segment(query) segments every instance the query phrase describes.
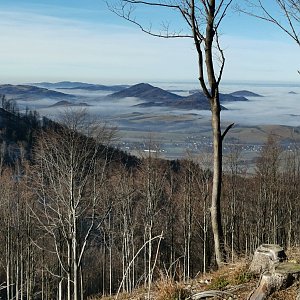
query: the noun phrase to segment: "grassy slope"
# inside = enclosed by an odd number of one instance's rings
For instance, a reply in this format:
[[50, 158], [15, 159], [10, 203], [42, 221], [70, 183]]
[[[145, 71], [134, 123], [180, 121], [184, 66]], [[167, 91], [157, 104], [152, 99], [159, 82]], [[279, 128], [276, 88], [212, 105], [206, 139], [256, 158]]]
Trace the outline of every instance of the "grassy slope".
[[[179, 300], [190, 299], [189, 296], [205, 291], [222, 291], [233, 294], [226, 297], [217, 299], [246, 299], [249, 294], [256, 286], [259, 279], [256, 275], [256, 277], [248, 272], [249, 261], [243, 259], [236, 263], [228, 264], [219, 270], [207, 273], [185, 283], [181, 281], [179, 282], [174, 281], [171, 277], [161, 273], [160, 279], [153, 283], [151, 293], [151, 299], [156, 300]], [[267, 299], [272, 300], [291, 300], [296, 298], [299, 287], [299, 283], [296, 282], [293, 286], [273, 294]], [[118, 296], [118, 300], [138, 300], [147, 299], [147, 292], [143, 287], [134, 291], [130, 294], [123, 293]], [[294, 248], [286, 251], [289, 261], [300, 262], [300, 248]], [[113, 297], [91, 297], [90, 300], [112, 300], [117, 298]]]

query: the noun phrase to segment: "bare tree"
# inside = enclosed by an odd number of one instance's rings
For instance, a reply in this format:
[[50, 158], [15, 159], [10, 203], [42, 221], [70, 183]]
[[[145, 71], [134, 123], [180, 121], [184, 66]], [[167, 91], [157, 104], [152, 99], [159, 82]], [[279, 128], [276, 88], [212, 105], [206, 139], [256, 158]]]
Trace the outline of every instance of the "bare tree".
[[280, 192], [281, 186], [280, 177], [280, 157], [282, 149], [276, 136], [270, 135], [267, 141], [263, 146], [260, 155], [257, 159], [256, 170], [260, 185], [260, 197], [262, 209], [263, 212], [261, 218], [264, 230], [262, 233], [262, 241], [267, 240], [268, 243], [278, 243], [278, 230], [279, 226]]
[[[140, 191], [141, 199], [143, 199], [143, 212], [144, 234], [144, 241], [147, 245], [144, 250], [144, 259], [145, 287], [148, 287], [149, 292], [153, 280], [154, 256], [154, 245], [152, 241], [155, 229], [155, 225], [157, 222], [158, 213], [161, 208], [161, 204], [164, 200], [165, 196], [164, 193], [164, 189], [166, 185], [166, 177], [167, 171], [164, 165], [159, 165], [158, 150], [153, 153], [149, 149], [159, 149], [150, 142], [147, 154], [142, 163], [138, 175], [141, 180], [141, 187]], [[149, 294], [147, 298], [150, 298]]]
[[[95, 228], [97, 220], [96, 208], [101, 198], [101, 187], [105, 180], [105, 172], [108, 161], [107, 144], [111, 137], [111, 131], [95, 125], [91, 126], [85, 112], [81, 111], [77, 112], [71, 111], [66, 113], [61, 127], [41, 134], [36, 149], [35, 157], [36, 161], [35, 188], [39, 203], [38, 210], [33, 212], [41, 227], [53, 242], [51, 249], [56, 255], [60, 268], [60, 274], [54, 274], [60, 278], [58, 290], [62, 290], [63, 281], [67, 277], [67, 299], [79, 299], [82, 288], [79, 281], [83, 258], [91, 232]], [[61, 292], [59, 297], [62, 298]]]
[[[232, 0], [225, 1], [203, 0], [197, 2], [194, 0], [188, 0], [178, 1], [176, 0], [166, 1], [121, 0], [118, 4], [108, 4], [109, 8], [119, 16], [137, 25], [144, 32], [153, 36], [164, 38], [191, 38], [194, 42], [198, 60], [198, 71], [200, 87], [210, 103], [212, 115], [213, 149], [213, 184], [211, 204], [211, 217], [214, 239], [216, 262], [219, 267], [224, 260], [225, 255], [221, 217], [220, 201], [221, 193], [222, 165], [222, 142], [228, 131], [234, 124], [230, 124], [222, 134], [221, 129], [221, 109], [220, 102], [219, 87], [223, 73], [225, 62], [225, 58], [224, 53], [220, 45], [219, 30], [221, 22], [224, 18]], [[144, 6], [161, 10], [167, 9], [178, 14], [178, 19], [183, 19], [187, 30], [172, 30], [168, 24], [164, 21], [162, 30], [156, 32], [151, 25], [149, 27], [145, 26], [143, 22], [137, 20], [133, 10], [139, 6]]]
[[231, 241], [231, 260], [233, 264], [235, 257], [235, 246], [238, 242], [238, 238], [236, 238], [237, 234], [239, 230], [239, 225], [237, 221], [238, 219], [238, 212], [239, 200], [240, 198], [238, 194], [240, 181], [239, 178], [242, 173], [242, 169], [240, 165], [241, 160], [242, 146], [235, 144], [231, 144], [233, 145], [229, 145], [229, 152], [226, 157], [226, 170], [228, 174], [224, 181], [224, 185], [228, 185], [227, 191], [224, 193], [228, 198], [228, 211], [229, 209], [228, 220], [229, 226], [227, 226], [229, 230], [227, 230], [228, 232], [225, 232], [225, 237], [229, 233], [229, 238]]
[[246, 6], [238, 5], [238, 10], [250, 15], [269, 22], [274, 24], [289, 36], [300, 46], [300, 35], [299, 31], [300, 27], [300, 2], [297, 0], [274, 0], [270, 5], [269, 1], [257, 0], [245, 0]]

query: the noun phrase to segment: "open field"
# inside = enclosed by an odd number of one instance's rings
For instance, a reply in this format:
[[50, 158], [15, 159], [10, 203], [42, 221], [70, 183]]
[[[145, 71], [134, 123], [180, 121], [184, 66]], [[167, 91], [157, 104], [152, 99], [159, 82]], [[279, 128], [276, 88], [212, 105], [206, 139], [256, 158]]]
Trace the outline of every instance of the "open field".
[[[170, 159], [174, 159], [191, 155], [201, 156], [205, 153], [210, 155], [212, 148], [211, 131], [209, 118], [205, 117], [202, 118], [193, 114], [185, 114], [180, 116], [170, 115], [160, 115], [144, 114], [134, 115], [129, 114], [119, 119], [119, 129], [117, 145], [124, 150], [136, 154], [138, 154], [149, 148], [149, 143], [155, 144], [159, 147], [161, 156]], [[268, 136], [272, 134], [281, 142], [283, 147], [287, 150], [294, 144], [300, 143], [300, 128], [281, 125], [262, 125], [256, 126], [236, 125], [228, 134], [224, 142], [224, 149], [225, 157], [232, 149], [232, 147], [239, 147], [241, 151], [241, 156], [245, 164], [252, 165], [259, 152], [263, 144], [267, 141]]]

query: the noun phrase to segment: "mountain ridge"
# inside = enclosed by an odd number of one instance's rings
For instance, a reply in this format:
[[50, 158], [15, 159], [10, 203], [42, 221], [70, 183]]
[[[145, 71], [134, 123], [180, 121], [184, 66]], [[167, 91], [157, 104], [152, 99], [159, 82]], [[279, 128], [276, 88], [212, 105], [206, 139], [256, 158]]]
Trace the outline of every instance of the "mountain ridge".
[[84, 102], [76, 103], [65, 100], [60, 100], [62, 101], [59, 101], [49, 106], [50, 107], [67, 107], [65, 106], [72, 107], [85, 107], [92, 106]]
[[7, 84], [4, 84], [0, 85], [0, 94], [5, 95], [17, 100], [20, 99], [24, 100], [26, 97], [26, 99], [30, 98], [31, 100], [43, 98], [73, 98], [76, 96], [72, 95], [47, 89], [48, 88], [43, 88], [35, 86], [27, 85], [17, 85]]
[[82, 82], [62, 81], [58, 82], [53, 83], [49, 82], [31, 83], [31, 85], [44, 88], [51, 89], [63, 89], [70, 90], [79, 89], [91, 91], [112, 91], [114, 92], [119, 91], [129, 86], [127, 85], [110, 85], [94, 84]]
[[263, 97], [262, 95], [246, 90], [238, 90], [240, 91], [236, 91], [229, 94], [230, 95], [240, 97]]
[[182, 98], [182, 96], [169, 92], [158, 87], [153, 86], [147, 83], [139, 83], [124, 89], [120, 91], [107, 96], [107, 98], [116, 98], [137, 97], [146, 100], [156, 101], [169, 100], [177, 100]]
[[[147, 83], [140, 83], [110, 95], [106, 96], [106, 99], [119, 99], [123, 98], [132, 97], [139, 98], [146, 101], [146, 102], [135, 105], [135, 106], [140, 107], [171, 107], [181, 109], [189, 109], [210, 110], [210, 106], [209, 102], [204, 94], [200, 92], [197, 92], [187, 96], [181, 96], [151, 85]], [[239, 101], [248, 101], [248, 99], [244, 97], [236, 96], [229, 94], [220, 94], [220, 102]], [[221, 105], [221, 110], [226, 110], [226, 107]]]

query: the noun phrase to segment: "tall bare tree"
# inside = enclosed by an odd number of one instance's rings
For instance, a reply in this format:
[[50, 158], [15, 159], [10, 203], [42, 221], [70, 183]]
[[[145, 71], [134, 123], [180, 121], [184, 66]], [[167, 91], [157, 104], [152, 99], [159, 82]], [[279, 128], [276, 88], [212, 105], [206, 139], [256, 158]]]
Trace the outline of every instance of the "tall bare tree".
[[[225, 62], [225, 58], [224, 53], [220, 45], [219, 34], [219, 30], [221, 22], [224, 18], [232, 0], [225, 1], [205, 0], [198, 1], [192, 0], [187, 0], [179, 1], [175, 0], [167, 1], [120, 0], [119, 4], [114, 4], [108, 3], [109, 8], [119, 16], [139, 26], [142, 31], [153, 36], [165, 38], [190, 38], [193, 40], [198, 59], [198, 78], [202, 91], [207, 98], [211, 106], [212, 118], [211, 122], [213, 135], [213, 186], [211, 204], [211, 216], [214, 239], [216, 261], [219, 267], [224, 259], [224, 251], [223, 234], [221, 220], [220, 198], [221, 194], [222, 164], [222, 142], [226, 134], [233, 124], [229, 125], [222, 134], [221, 129], [221, 119], [220, 115], [221, 111], [219, 90], [219, 86], [222, 78]], [[179, 21], [182, 17], [187, 30], [172, 30], [165, 21], [162, 29], [156, 32], [150, 27], [144, 26], [143, 22], [138, 21], [134, 13], [135, 8], [143, 5], [149, 8], [156, 8], [160, 10], [166, 9], [177, 13]]]
[[[65, 114], [62, 127], [42, 133], [39, 139], [35, 154], [36, 163], [35, 182], [39, 205], [39, 210], [34, 215], [47, 235], [52, 239], [52, 251], [56, 254], [61, 272], [55, 275], [60, 278], [58, 290], [62, 291], [63, 280], [67, 278], [67, 299], [80, 299], [84, 288], [80, 285], [81, 269], [83, 258], [91, 232], [95, 228], [97, 220], [96, 208], [101, 199], [101, 187], [105, 179], [105, 172], [108, 161], [107, 145], [111, 137], [111, 131], [105, 130], [101, 127], [90, 124], [85, 111], [76, 112], [72, 111]], [[61, 291], [58, 298], [63, 298]]]

